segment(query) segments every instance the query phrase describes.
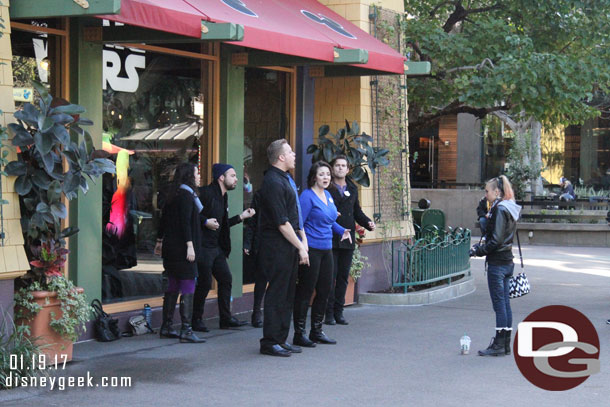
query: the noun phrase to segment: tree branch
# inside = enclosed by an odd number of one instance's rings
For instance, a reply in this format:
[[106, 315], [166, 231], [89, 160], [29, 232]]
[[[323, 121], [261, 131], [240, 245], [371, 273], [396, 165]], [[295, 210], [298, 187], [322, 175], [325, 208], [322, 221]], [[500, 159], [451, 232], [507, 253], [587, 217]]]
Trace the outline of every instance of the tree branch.
[[475, 14], [482, 13], [493, 10], [502, 8], [501, 3], [496, 3], [495, 5], [491, 6], [473, 9], [466, 9], [462, 6], [460, 1], [455, 3], [455, 9], [449, 17], [443, 26], [443, 30], [448, 33], [452, 31], [456, 24], [460, 22], [465, 20], [469, 15]]
[[446, 1], [437, 5], [429, 14], [430, 17], [434, 17], [436, 13], [441, 7], [445, 5], [450, 5], [455, 3], [452, 1]]
[[449, 74], [457, 71], [472, 70], [479, 70], [484, 69], [485, 65], [489, 65], [492, 69], [495, 67], [492, 60], [488, 58], [485, 58], [481, 63], [473, 66], [464, 66], [460, 67], [452, 68], [446, 71], [445, 70], [445, 74]]
[[435, 108], [440, 110], [435, 113], [426, 114], [414, 120], [410, 120], [410, 127], [419, 128], [431, 123], [444, 116], [452, 115], [456, 115], [460, 113], [468, 113], [473, 115], [480, 119], [484, 118], [487, 115], [499, 111], [505, 111], [510, 109], [510, 104], [504, 104], [499, 106], [495, 106], [482, 108], [476, 108], [471, 106], [463, 105], [458, 102], [454, 102], [442, 108]]

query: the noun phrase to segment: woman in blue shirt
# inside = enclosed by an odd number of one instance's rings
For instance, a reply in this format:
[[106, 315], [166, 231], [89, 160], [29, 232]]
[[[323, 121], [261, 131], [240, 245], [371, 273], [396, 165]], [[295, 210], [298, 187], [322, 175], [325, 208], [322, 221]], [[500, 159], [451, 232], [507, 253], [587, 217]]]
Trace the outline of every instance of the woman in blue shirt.
[[[307, 239], [310, 264], [299, 268], [294, 307], [294, 325], [295, 331], [293, 344], [308, 347], [315, 347], [316, 343], [335, 344], [336, 341], [328, 337], [322, 330], [322, 326], [328, 297], [332, 284], [333, 271], [332, 234], [342, 235], [342, 240], [351, 239], [350, 230], [342, 227], [336, 221], [338, 215], [336, 207], [330, 194], [326, 189], [329, 185], [331, 180], [331, 168], [329, 164], [320, 160], [313, 164], [308, 176], [308, 187], [300, 196], [301, 213], [305, 232]], [[316, 294], [312, 304], [311, 327], [309, 338], [305, 336], [306, 319], [310, 300], [315, 288]]]

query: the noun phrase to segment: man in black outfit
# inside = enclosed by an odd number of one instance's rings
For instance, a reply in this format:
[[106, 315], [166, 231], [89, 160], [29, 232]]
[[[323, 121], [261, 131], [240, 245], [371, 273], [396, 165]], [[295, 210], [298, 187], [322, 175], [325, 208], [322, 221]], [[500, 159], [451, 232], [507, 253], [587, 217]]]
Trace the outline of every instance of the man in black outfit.
[[199, 189], [199, 195], [203, 208], [200, 214], [202, 229], [202, 252], [201, 259], [198, 263], [198, 276], [193, 309], [193, 330], [203, 332], [209, 331], [202, 320], [206, 298], [212, 285], [212, 274], [218, 283], [218, 291], [219, 325], [222, 330], [245, 325], [246, 321], [240, 321], [230, 315], [230, 303], [232, 284], [232, 275], [227, 262], [231, 250], [230, 233], [230, 227], [254, 215], [254, 211], [250, 208], [229, 219], [228, 214], [228, 201], [227, 192], [236, 188], [238, 180], [234, 167], [228, 164], [218, 163], [212, 166], [213, 179], [212, 183]]
[[259, 228], [260, 234], [259, 260], [269, 282], [265, 295], [264, 308], [263, 337], [260, 341], [260, 353], [266, 355], [287, 357], [294, 353], [301, 353], [301, 348], [287, 343], [294, 302], [298, 263], [309, 265], [307, 241], [305, 236], [296, 186], [288, 171], [295, 168], [296, 155], [284, 138], [271, 143], [267, 150], [268, 159], [271, 167], [265, 174], [260, 196]]
[[341, 236], [333, 235], [333, 256], [335, 264], [333, 272], [334, 276], [333, 283], [328, 299], [325, 319], [324, 323], [330, 325], [340, 324], [348, 325], [343, 313], [346, 291], [348, 284], [349, 271], [351, 267], [353, 253], [355, 248], [355, 222], [372, 232], [376, 226], [374, 222], [365, 215], [360, 206], [358, 198], [358, 188], [347, 176], [349, 169], [347, 157], [340, 154], [331, 161], [332, 171], [332, 183], [328, 189], [333, 199], [339, 214], [336, 222], [343, 227], [351, 230], [351, 240], [341, 240]]

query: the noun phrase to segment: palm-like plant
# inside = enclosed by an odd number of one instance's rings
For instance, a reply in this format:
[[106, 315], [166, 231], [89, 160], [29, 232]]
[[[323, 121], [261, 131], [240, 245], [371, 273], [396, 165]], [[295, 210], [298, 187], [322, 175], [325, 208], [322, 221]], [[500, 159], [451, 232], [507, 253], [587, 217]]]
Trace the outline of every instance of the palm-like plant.
[[312, 162], [323, 160], [330, 163], [337, 155], [346, 155], [351, 169], [350, 176], [353, 181], [365, 187], [370, 186], [370, 179], [366, 167], [367, 165], [373, 174], [379, 166], [385, 166], [389, 165], [389, 159], [386, 157], [390, 150], [372, 146], [373, 138], [360, 130], [358, 123], [354, 121], [351, 127], [346, 119], [344, 128], [339, 129], [336, 134], [331, 134], [331, 138], [327, 137], [330, 131], [329, 125], [324, 125], [319, 128], [318, 137], [318, 143], [308, 146], [307, 153], [312, 155]]

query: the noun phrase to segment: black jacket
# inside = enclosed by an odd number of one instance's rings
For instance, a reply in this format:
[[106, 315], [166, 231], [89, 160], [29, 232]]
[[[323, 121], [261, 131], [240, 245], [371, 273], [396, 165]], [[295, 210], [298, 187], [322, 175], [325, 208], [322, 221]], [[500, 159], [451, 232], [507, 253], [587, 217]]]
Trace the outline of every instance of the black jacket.
[[365, 228], [370, 231], [371, 229], [368, 224], [371, 220], [365, 215], [360, 206], [358, 198], [358, 187], [348, 178], [346, 178], [348, 195], [341, 194], [332, 182], [328, 189], [330, 193], [338, 212], [341, 214], [337, 219], [337, 223], [343, 227], [350, 230], [352, 240], [351, 244], [347, 239], [341, 242], [341, 236], [333, 234], [333, 249], [354, 249], [355, 245], [355, 224], [356, 222]]
[[[191, 193], [180, 188], [173, 199], [165, 205], [158, 234], [158, 237], [163, 239], [162, 250], [163, 264], [166, 271], [171, 275], [179, 279], [194, 279], [197, 275], [197, 271], [196, 262], [200, 257], [201, 235], [199, 224], [199, 214]], [[196, 261], [192, 263], [186, 260], [187, 249], [186, 244], [187, 241], [192, 241], [196, 256]]]
[[491, 214], [485, 233], [485, 243], [476, 247], [476, 256], [486, 256], [487, 264], [498, 265], [504, 265], [513, 263], [512, 244], [516, 231], [517, 223], [507, 208], [499, 205], [497, 200], [490, 210]]
[[486, 197], [484, 196], [479, 202], [477, 208], [477, 212], [478, 218], [485, 217], [488, 212], [488, 202]]
[[250, 256], [254, 256], [258, 253], [259, 239], [258, 223], [259, 209], [261, 197], [260, 198], [261, 193], [258, 189], [254, 195], [250, 207], [255, 210], [255, 215], [243, 222], [245, 226], [243, 237], [243, 248], [250, 251]]
[[[227, 258], [231, 252], [230, 227], [241, 222], [239, 215], [229, 218], [228, 215], [228, 198], [227, 194], [223, 195], [220, 186], [217, 181], [213, 181], [212, 183], [199, 189], [199, 194], [203, 209], [200, 215], [200, 223], [202, 230], [202, 243], [203, 247], [220, 247], [223, 251]], [[206, 227], [205, 222], [210, 218], [216, 218], [220, 226], [218, 230], [212, 231]]]

